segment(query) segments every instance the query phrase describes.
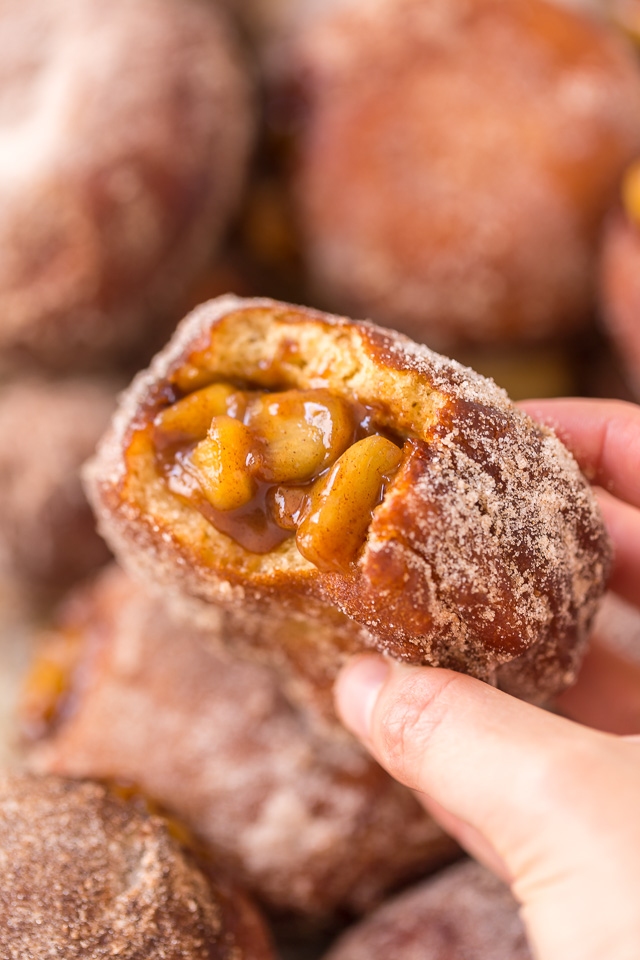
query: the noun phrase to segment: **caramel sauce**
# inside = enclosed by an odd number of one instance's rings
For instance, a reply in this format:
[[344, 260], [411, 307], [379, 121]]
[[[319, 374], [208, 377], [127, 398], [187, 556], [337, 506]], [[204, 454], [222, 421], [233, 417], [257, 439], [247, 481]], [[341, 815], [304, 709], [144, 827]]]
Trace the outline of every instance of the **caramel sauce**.
[[[296, 533], [301, 523], [312, 512], [314, 495], [343, 453], [363, 438], [380, 436], [402, 449], [402, 441], [379, 424], [380, 411], [356, 402], [348, 403], [324, 389], [271, 392], [225, 381], [204, 384], [194, 376], [186, 379], [199, 386], [181, 397], [168, 393], [162, 408], [153, 421], [153, 438], [157, 463], [172, 493], [196, 509], [218, 530], [252, 553], [263, 554], [270, 552]], [[239, 466], [250, 478], [252, 493], [242, 504], [231, 509], [219, 509], [216, 505], [216, 487], [212, 493], [207, 487], [197, 450], [205, 449], [205, 462], [212, 465], [213, 483], [224, 482], [223, 469], [207, 451], [216, 421], [224, 428], [230, 417], [245, 425], [251, 438], [250, 450]], [[215, 411], [208, 434], [205, 425], [213, 396]], [[384, 475], [376, 503], [381, 501], [390, 478]], [[225, 455], [224, 443], [211, 449]], [[226, 407], [215, 406], [224, 393]], [[335, 569], [335, 563], [328, 563], [325, 569]]]

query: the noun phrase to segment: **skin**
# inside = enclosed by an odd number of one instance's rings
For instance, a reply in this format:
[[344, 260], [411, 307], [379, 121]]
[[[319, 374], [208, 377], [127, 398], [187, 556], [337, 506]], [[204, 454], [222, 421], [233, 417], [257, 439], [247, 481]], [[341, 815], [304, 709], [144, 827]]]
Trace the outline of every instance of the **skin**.
[[[442, 669], [409, 667], [372, 655], [356, 658], [345, 667], [336, 684], [336, 705], [344, 722], [393, 776], [415, 790], [426, 807], [469, 851], [507, 881], [520, 904], [535, 958], [544, 960], [637, 960], [640, 932], [640, 722], [633, 728], [639, 692], [596, 636], [577, 686], [561, 698], [562, 716], [548, 713], [466, 676]], [[524, 405], [532, 416], [552, 426], [573, 452], [598, 491], [617, 556], [610, 588], [640, 608], [640, 408], [617, 401], [569, 400], [531, 401]], [[586, 726], [594, 698], [599, 698], [598, 730]], [[603, 731], [617, 729], [626, 736]]]

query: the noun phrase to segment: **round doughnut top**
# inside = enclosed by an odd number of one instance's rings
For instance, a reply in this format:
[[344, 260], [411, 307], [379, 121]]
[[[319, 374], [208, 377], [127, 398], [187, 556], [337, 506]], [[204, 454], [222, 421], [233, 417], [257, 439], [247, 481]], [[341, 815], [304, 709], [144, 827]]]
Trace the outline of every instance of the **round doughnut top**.
[[126, 960], [147, 960], [151, 956], [177, 960], [267, 960], [267, 952], [246, 953], [238, 951], [235, 933], [225, 922], [225, 900], [215, 896], [203, 874], [196, 869], [170, 834], [165, 822], [95, 784], [4, 773], [0, 777], [0, 951], [7, 960], [62, 957], [89, 960], [116, 957]]
[[640, 149], [640, 71], [622, 39], [594, 18], [538, 0], [376, 0], [336, 0], [307, 18], [288, 41], [280, 70], [299, 107], [295, 117], [297, 208], [308, 257], [322, 300], [336, 309], [395, 326], [437, 348], [459, 342], [539, 339], [565, 333], [586, 321], [594, 299], [593, 271], [598, 229], [625, 163]]
[[242, 182], [253, 127], [248, 78], [232, 37], [216, 7], [201, 0], [112, 0], [69, 0], [51, 5], [41, 0], [0, 0], [0, 201], [3, 213], [0, 229], [0, 352], [21, 359], [27, 355], [56, 367], [102, 362], [111, 354], [124, 354], [171, 312], [209, 256], [235, 204]]
[[452, 868], [391, 901], [344, 935], [324, 960], [422, 960], [532, 960], [524, 928], [518, 913], [518, 906], [507, 887], [477, 863], [469, 862]]

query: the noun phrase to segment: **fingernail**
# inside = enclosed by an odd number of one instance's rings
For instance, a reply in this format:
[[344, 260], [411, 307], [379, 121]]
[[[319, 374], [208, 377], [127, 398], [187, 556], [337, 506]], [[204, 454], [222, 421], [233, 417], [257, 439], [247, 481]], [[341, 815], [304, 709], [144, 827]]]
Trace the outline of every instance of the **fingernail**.
[[345, 726], [361, 739], [368, 739], [373, 710], [380, 692], [388, 676], [390, 668], [388, 661], [379, 656], [365, 656], [349, 663], [342, 671], [336, 685], [336, 702], [338, 711]]

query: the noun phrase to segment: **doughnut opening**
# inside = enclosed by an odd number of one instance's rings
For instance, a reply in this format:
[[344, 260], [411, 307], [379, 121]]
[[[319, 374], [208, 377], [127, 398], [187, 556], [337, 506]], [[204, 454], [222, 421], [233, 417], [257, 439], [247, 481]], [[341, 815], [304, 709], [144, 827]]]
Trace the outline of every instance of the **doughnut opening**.
[[[269, 391], [217, 380], [172, 401], [153, 418], [152, 432], [157, 464], [172, 494], [196, 508], [215, 528], [252, 553], [265, 554], [293, 535], [301, 555], [323, 571], [346, 572], [363, 544], [372, 514], [403, 461], [402, 440], [378, 424], [374, 407], [348, 401], [323, 387]], [[189, 368], [178, 370], [177, 383], [189, 383]]]

